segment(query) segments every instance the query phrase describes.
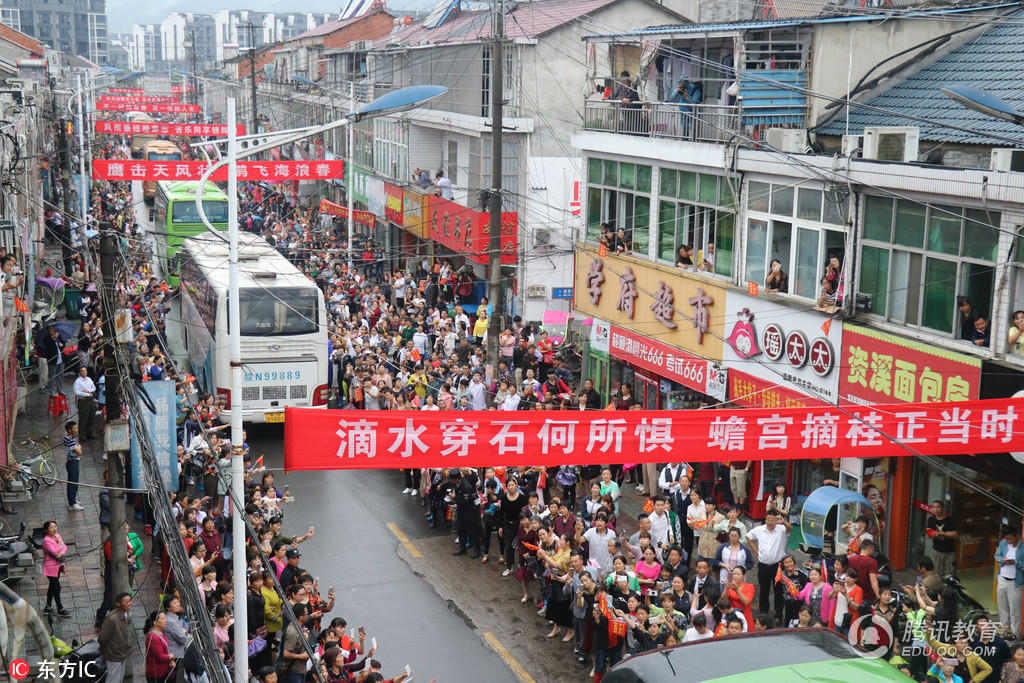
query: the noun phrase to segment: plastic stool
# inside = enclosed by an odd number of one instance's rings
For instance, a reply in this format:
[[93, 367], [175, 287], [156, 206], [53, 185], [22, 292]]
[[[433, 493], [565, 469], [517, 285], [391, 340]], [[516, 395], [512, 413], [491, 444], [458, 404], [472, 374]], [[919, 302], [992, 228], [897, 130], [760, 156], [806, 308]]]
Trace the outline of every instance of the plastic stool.
[[65, 395], [61, 394], [49, 397], [48, 413], [54, 417], [58, 417], [62, 414], [69, 414], [69, 411]]

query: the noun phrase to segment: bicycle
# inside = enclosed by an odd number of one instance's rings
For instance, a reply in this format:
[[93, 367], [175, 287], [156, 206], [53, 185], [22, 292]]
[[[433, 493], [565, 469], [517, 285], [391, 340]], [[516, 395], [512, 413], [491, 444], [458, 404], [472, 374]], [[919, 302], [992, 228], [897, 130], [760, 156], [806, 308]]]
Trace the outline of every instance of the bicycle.
[[[47, 486], [55, 485], [58, 475], [58, 469], [51, 459], [53, 448], [49, 444], [46, 436], [38, 438], [30, 438], [19, 443], [24, 446], [35, 446], [36, 456], [20, 462], [22, 468], [27, 468], [33, 475], [37, 474]], [[38, 472], [32, 472], [36, 468]]]

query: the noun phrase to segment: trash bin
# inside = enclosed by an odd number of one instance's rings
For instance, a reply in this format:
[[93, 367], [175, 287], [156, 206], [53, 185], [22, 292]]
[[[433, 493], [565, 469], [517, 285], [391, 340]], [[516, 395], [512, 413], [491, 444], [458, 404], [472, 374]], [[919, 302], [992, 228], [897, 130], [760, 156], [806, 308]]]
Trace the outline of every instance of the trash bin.
[[65, 285], [64, 292], [65, 306], [68, 319], [80, 317], [80, 306], [82, 294], [82, 290]]

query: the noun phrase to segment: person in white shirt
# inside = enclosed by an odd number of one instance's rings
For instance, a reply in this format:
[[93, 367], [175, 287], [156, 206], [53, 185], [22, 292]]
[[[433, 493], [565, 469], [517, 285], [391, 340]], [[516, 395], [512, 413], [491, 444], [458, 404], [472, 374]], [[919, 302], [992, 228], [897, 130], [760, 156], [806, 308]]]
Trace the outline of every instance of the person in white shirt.
[[698, 613], [692, 617], [691, 626], [686, 631], [682, 640], [683, 643], [697, 641], [712, 638], [714, 634], [707, 626], [707, 617], [702, 613]]
[[786, 519], [773, 509], [769, 509], [766, 514], [764, 524], [750, 530], [747, 535], [748, 543], [757, 561], [757, 572], [759, 588], [759, 608], [761, 613], [770, 613], [770, 596], [775, 593], [775, 613], [777, 620], [781, 621], [783, 611], [782, 596], [782, 583], [775, 584], [774, 580], [781, 560], [787, 554], [788, 537], [792, 528]]
[[684, 463], [669, 463], [662, 469], [658, 478], [658, 488], [665, 494], [670, 496], [680, 490], [679, 481], [681, 477], [688, 474], [688, 466]]
[[393, 289], [397, 307], [401, 309], [405, 307], [406, 289], [407, 284], [405, 278], [401, 272], [396, 277], [393, 284]]
[[486, 386], [482, 381], [481, 373], [475, 372], [469, 388], [470, 398], [470, 402], [473, 410], [486, 410], [487, 390]]
[[95, 399], [97, 389], [95, 384], [88, 374], [88, 369], [84, 366], [79, 369], [79, 375], [72, 386], [76, 399], [80, 433], [83, 440], [97, 438], [95, 423], [96, 404]]
[[463, 329], [470, 330], [470, 321], [468, 316], [460, 306], [455, 307], [455, 314], [454, 318], [457, 331]]
[[508, 393], [501, 407], [502, 410], [509, 411], [516, 411], [520, 402], [520, 397], [514, 383], [508, 386]]
[[444, 172], [439, 170], [435, 177], [434, 183], [437, 190], [437, 194], [444, 199], [449, 200], [453, 200], [453, 186], [452, 182], [449, 178], [445, 177]]
[[421, 356], [427, 356], [429, 349], [429, 337], [426, 332], [423, 325], [419, 325], [417, 330], [413, 335], [412, 339], [415, 350], [416, 349], [420, 352]]
[[994, 557], [999, 569], [997, 584], [997, 598], [999, 621], [1005, 626], [1010, 626], [1015, 637], [1021, 635], [1022, 624], [1021, 605], [1022, 587], [1024, 587], [1024, 569], [1021, 565], [1024, 560], [1024, 549], [1021, 545], [1019, 536], [1012, 527], [1003, 527], [1002, 537]]
[[589, 557], [598, 567], [602, 567], [612, 559], [608, 549], [609, 541], [615, 540], [615, 533], [607, 527], [607, 517], [603, 514], [598, 514], [595, 517], [593, 526], [584, 533], [584, 538], [588, 543]]
[[662, 496], [658, 495], [653, 498], [654, 509], [648, 518], [651, 524], [650, 532], [653, 545], [658, 548], [669, 545], [676, 540], [677, 530], [672, 528], [672, 524], [668, 510], [668, 503]]

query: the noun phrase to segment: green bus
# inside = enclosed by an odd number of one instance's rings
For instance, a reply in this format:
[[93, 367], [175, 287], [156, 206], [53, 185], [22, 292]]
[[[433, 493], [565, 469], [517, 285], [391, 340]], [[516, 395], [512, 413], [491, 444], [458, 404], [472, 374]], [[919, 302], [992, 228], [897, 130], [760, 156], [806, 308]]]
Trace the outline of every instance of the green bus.
[[[179, 280], [180, 262], [178, 255], [185, 239], [207, 231], [200, 219], [196, 203], [196, 193], [199, 189], [198, 181], [162, 181], [157, 184], [155, 200], [153, 229], [156, 240], [158, 260], [164, 270], [169, 285], [176, 286]], [[228, 196], [215, 184], [208, 181], [202, 191], [202, 200], [207, 219], [216, 229], [224, 231], [228, 230]]]

